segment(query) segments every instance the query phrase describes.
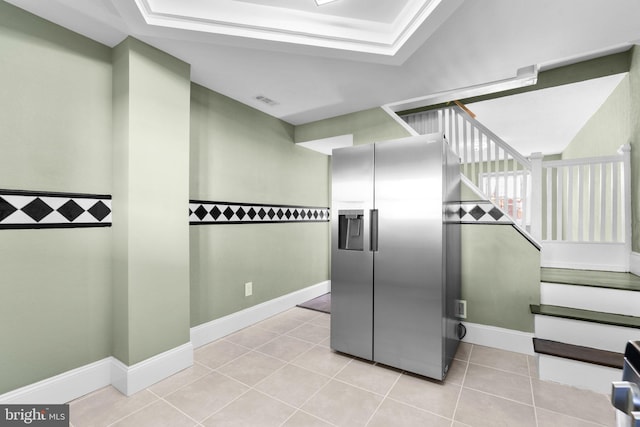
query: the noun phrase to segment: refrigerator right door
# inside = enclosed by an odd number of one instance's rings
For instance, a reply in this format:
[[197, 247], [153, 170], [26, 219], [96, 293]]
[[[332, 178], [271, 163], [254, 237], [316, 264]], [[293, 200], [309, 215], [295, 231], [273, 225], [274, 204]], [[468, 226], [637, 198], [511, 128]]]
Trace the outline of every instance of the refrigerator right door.
[[444, 367], [447, 371], [457, 351], [460, 340], [458, 328], [460, 322], [458, 304], [461, 298], [461, 225], [459, 220], [451, 211], [459, 206], [461, 198], [461, 178], [460, 159], [450, 148], [445, 145], [444, 158], [444, 193], [443, 193], [445, 208], [444, 233], [444, 253], [445, 259], [444, 294], [443, 305], [446, 315], [444, 336], [445, 342]]
[[375, 159], [375, 206], [378, 211], [378, 247], [374, 255], [374, 357], [375, 361], [440, 380], [444, 378], [443, 299], [444, 264], [443, 247], [443, 139], [429, 141], [425, 136], [376, 144]]

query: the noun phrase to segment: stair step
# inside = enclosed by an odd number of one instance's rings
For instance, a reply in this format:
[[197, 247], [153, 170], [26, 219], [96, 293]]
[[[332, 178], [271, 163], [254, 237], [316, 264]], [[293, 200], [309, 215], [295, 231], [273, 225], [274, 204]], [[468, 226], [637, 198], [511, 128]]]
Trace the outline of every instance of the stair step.
[[570, 284], [548, 283], [542, 282], [540, 288], [540, 304], [552, 305], [559, 306], [626, 315], [637, 316], [639, 312], [640, 302], [640, 292], [610, 288]]
[[623, 368], [624, 355], [620, 353], [588, 347], [570, 344], [538, 338], [533, 338], [534, 351], [537, 353], [554, 356], [607, 367], [621, 369]]
[[630, 273], [603, 271], [577, 270], [572, 269], [550, 268], [541, 268], [541, 282], [588, 286], [640, 292], [640, 277]]
[[530, 309], [533, 314], [563, 318], [609, 325], [627, 327], [640, 329], [640, 317], [610, 313], [559, 306], [542, 304], [538, 305], [531, 304]]

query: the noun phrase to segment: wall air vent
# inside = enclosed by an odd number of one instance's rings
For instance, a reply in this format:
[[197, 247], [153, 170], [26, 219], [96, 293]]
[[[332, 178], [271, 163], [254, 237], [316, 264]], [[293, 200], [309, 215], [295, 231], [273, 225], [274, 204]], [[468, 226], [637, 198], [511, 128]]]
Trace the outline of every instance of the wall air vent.
[[255, 99], [261, 102], [270, 106], [274, 106], [278, 104], [279, 103], [269, 98], [262, 95], [259, 95], [255, 97]]

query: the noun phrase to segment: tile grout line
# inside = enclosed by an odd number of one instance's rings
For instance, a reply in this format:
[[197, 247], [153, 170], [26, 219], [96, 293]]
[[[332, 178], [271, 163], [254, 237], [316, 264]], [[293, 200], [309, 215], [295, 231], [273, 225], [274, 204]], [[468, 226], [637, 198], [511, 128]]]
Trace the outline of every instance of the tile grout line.
[[529, 374], [529, 378], [530, 390], [532, 399], [534, 414], [535, 427], [539, 427], [539, 423], [538, 419], [536, 402], [535, 398], [535, 394], [533, 388], [533, 379], [531, 375], [531, 364], [529, 356], [527, 356], [527, 365]]
[[[207, 366], [210, 369], [216, 370], [225, 366], [246, 355], [251, 352], [255, 352], [284, 362], [289, 364], [289, 361], [282, 359], [259, 350], [262, 347], [283, 336], [290, 338], [295, 339], [304, 343], [311, 344], [312, 346], [311, 348], [297, 356], [296, 358], [305, 353], [316, 345], [320, 345], [320, 343], [316, 343], [309, 341], [296, 337], [288, 335], [287, 334], [289, 331], [283, 333], [279, 333], [259, 327], [257, 323], [249, 327], [255, 326], [265, 331], [277, 334], [277, 336], [263, 343], [256, 347], [249, 347], [245, 345], [229, 340], [224, 337], [219, 340], [213, 341], [224, 341], [238, 346], [248, 350], [248, 351], [234, 358], [215, 368], [211, 368]], [[298, 327], [292, 329], [297, 329]], [[242, 331], [238, 331], [237, 333]]]
[[[326, 378], [327, 380], [323, 385], [306, 399], [296, 410], [293, 414], [284, 421], [281, 425], [283, 425], [290, 419], [294, 416], [297, 411], [301, 411], [306, 414], [314, 417], [324, 422], [326, 422], [334, 426], [334, 424], [324, 419], [314, 415], [302, 409], [303, 406], [307, 403], [329, 383], [337, 374], [337, 373], [332, 377], [330, 377], [321, 373], [313, 371], [304, 367], [292, 363], [303, 355], [310, 351], [314, 348], [319, 346], [319, 344], [314, 344], [312, 347], [289, 362], [282, 367], [289, 365], [320, 375]], [[351, 363], [351, 358], [339, 372]]]
[[[293, 416], [298, 409], [287, 403], [265, 393], [255, 388], [255, 386], [261, 383], [270, 376], [279, 371], [289, 364], [290, 364], [299, 368], [308, 370], [308, 369], [295, 365], [292, 362], [315, 347], [321, 346], [318, 344], [311, 343], [312, 347], [299, 355], [290, 362], [263, 353], [255, 349], [247, 347], [243, 345], [228, 341], [232, 343], [248, 349], [249, 351], [222, 365], [213, 371], [245, 386], [249, 388], [247, 390], [225, 405], [205, 418], [203, 422], [215, 415], [252, 390], [281, 402], [295, 409], [291, 416]], [[253, 386], [245, 383], [222, 372], [218, 371], [218, 369], [223, 367], [244, 356], [252, 352], [267, 356], [283, 362], [285, 363], [279, 368], [259, 381]], [[327, 382], [301, 405], [302, 406], [330, 382], [333, 377], [329, 377], [325, 375], [309, 370], [311, 372], [316, 373], [328, 378]], [[262, 344], [264, 345], [282, 336], [288, 336], [285, 332]], [[328, 421], [313, 415], [309, 413], [311, 415], [324, 421]], [[307, 343], [309, 341], [300, 340]], [[340, 371], [345, 368], [343, 367]], [[337, 375], [337, 373], [333, 376]]]
[[[238, 383], [248, 388], [246, 390], [224, 405], [204, 418], [200, 423], [201, 424], [227, 407], [248, 393], [249, 391], [254, 390], [254, 387], [248, 384], [230, 376], [225, 373], [217, 370], [224, 367], [245, 356], [250, 353], [254, 352], [262, 355], [263, 353], [257, 351], [253, 348], [227, 340], [223, 336], [222, 340], [241, 347], [247, 349], [248, 351], [238, 356], [219, 366], [212, 371], [233, 381]], [[282, 334], [277, 334], [279, 335], [261, 345], [264, 345], [278, 338]], [[282, 367], [278, 368], [275, 372], [283, 368], [287, 364], [285, 363]], [[256, 385], [264, 380], [262, 378]], [[255, 324], [250, 326], [257, 326]], [[267, 330], [260, 328], [264, 331]], [[272, 356], [266, 355], [272, 358]], [[281, 359], [273, 358], [277, 360]]]
[[[164, 397], [168, 396], [196, 382], [216, 371], [209, 367], [198, 362], [194, 361], [194, 365], [197, 364], [205, 368], [209, 372], [207, 372], [193, 380], [173, 390], [169, 393], [163, 396], [162, 396], [155, 392], [150, 389], [155, 385], [165, 380], [161, 381], [160, 381], [145, 389], [146, 390], [152, 393], [160, 398], [164, 400]], [[166, 380], [178, 374], [179, 372], [169, 377], [165, 378]], [[190, 368], [185, 368], [188, 369]]]
[[[279, 333], [259, 326], [260, 322], [243, 329], [243, 331], [252, 327], [256, 327], [264, 331], [276, 334], [272, 339], [268, 340], [257, 347], [252, 348], [242, 344], [229, 340], [224, 337], [220, 339], [248, 350], [248, 351], [225, 363], [212, 370], [220, 375], [224, 376], [247, 387], [245, 391], [229, 402], [203, 419], [199, 424], [204, 425], [203, 423], [232, 404], [251, 391], [255, 391], [264, 395], [266, 394], [255, 388], [254, 387], [276, 372], [284, 368], [289, 362], [258, 351], [257, 348], [261, 347], [271, 342], [284, 335], [289, 336], [285, 333]], [[259, 381], [253, 386], [250, 385], [217, 370], [245, 356], [252, 352], [270, 357], [285, 363], [279, 368]], [[291, 416], [293, 416], [298, 409], [289, 404], [278, 399], [275, 399], [295, 409]], [[308, 323], [308, 321], [304, 321], [300, 326], [293, 328], [287, 332], [296, 329], [304, 324]], [[241, 332], [242, 330], [233, 333], [235, 334]], [[266, 395], [273, 399], [275, 397]], [[317, 346], [314, 344], [311, 348]], [[297, 339], [297, 337], [291, 337]], [[300, 340], [306, 342], [308, 341], [302, 340]]]
[[[335, 381], [349, 386], [365, 392], [373, 394], [377, 396], [385, 398], [388, 393], [386, 394], [382, 394], [363, 387], [355, 384], [353, 384], [339, 378], [332, 378], [332, 380], [336, 380]], [[393, 382], [395, 386], [395, 384], [397, 380]]]
[[233, 399], [232, 400], [228, 402], [217, 410], [213, 412], [208, 415], [201, 421], [199, 423], [203, 425], [207, 420], [220, 412], [245, 395], [250, 391], [252, 390], [252, 388], [241, 382], [235, 379], [220, 373], [220, 375], [226, 376], [226, 377], [238, 382], [243, 385], [249, 387], [245, 391], [241, 393]]
[[[332, 380], [336, 379], [336, 376], [346, 368], [354, 359], [350, 357], [350, 360], [331, 377], [321, 374], [322, 375], [328, 378], [328, 381], [321, 387], [308, 397], [300, 406], [299, 410], [300, 410], [319, 419], [332, 425], [336, 425], [330, 421], [316, 415], [310, 413], [306, 411], [302, 408], [330, 383]], [[314, 347], [318, 347], [320, 345], [315, 345], [308, 351], [311, 351]], [[314, 371], [308, 370], [318, 374], [320, 373]]]
[[398, 399], [388, 395], [387, 399], [394, 402], [398, 403], [402, 405], [407, 406], [413, 409], [430, 414], [449, 421], [453, 421], [452, 419], [432, 411], [414, 405], [414, 404], [401, 400]]
[[471, 346], [466, 364], [465, 370], [460, 386], [460, 388], [452, 416], [451, 426], [454, 427], [453, 426], [455, 422], [455, 417], [457, 412], [465, 382], [468, 370], [471, 363], [471, 356], [473, 352], [474, 346], [474, 344], [471, 344]]
[[365, 424], [365, 426], [367, 426], [375, 416], [378, 412], [380, 408], [387, 398], [392, 389], [393, 389], [400, 379], [403, 374], [403, 370], [397, 377], [394, 382], [389, 388], [384, 396]]
[[506, 397], [489, 392], [466, 386], [465, 389], [480, 393], [500, 399], [510, 402], [534, 408], [534, 405], [529, 403], [522, 402], [517, 400]]
[[306, 344], [311, 344], [311, 347], [310, 347], [294, 357], [293, 359], [289, 360], [283, 359], [279, 357], [272, 355], [258, 349], [252, 351], [254, 351], [254, 352], [265, 356], [270, 357], [283, 362], [287, 364], [296, 359], [300, 356], [304, 354], [309, 350], [315, 346], [315, 345], [312, 344], [305, 341], [301, 341]]
[[[267, 332], [278, 335], [274, 337], [255, 347], [249, 347], [245, 345], [238, 343], [224, 337], [220, 339], [253, 351], [261, 352], [257, 349], [266, 345], [283, 336], [296, 339], [300, 341], [308, 343], [314, 345], [318, 345], [321, 341], [318, 342], [318, 343], [294, 336], [288, 334], [292, 331], [298, 329], [306, 324], [329, 330], [329, 328], [312, 324], [306, 321], [301, 324], [293, 328], [281, 333], [270, 330], [263, 327], [259, 326], [260, 322], [249, 326], [245, 328], [230, 335], [229, 336], [237, 334], [245, 330], [255, 327]], [[266, 354], [269, 356], [273, 357], [273, 356]], [[238, 356], [241, 357], [242, 355]]]
[[[474, 362], [469, 361], [468, 363], [473, 365], [491, 369], [505, 373], [517, 375], [523, 377], [530, 377], [530, 374], [524, 374], [517, 372], [507, 370], [499, 368], [494, 366], [486, 365]], [[528, 366], [527, 364], [527, 368], [528, 370]]]
[[[107, 425], [106, 427], [109, 427], [135, 414], [156, 403], [160, 401], [160, 400], [155, 393], [150, 392], [152, 395], [156, 397], [156, 399], [126, 415], [122, 417]], [[128, 399], [130, 397], [128, 396], [124, 396]], [[144, 391], [149, 391], [145, 389], [144, 389]]]
[[188, 414], [173, 404], [162, 397], [153, 392], [154, 391], [148, 390], [152, 393], [157, 396], [158, 396], [159, 399], [175, 409], [179, 412], [184, 415], [191, 420], [195, 422], [197, 426], [201, 425], [199, 421], [192, 417]]
[[588, 421], [591, 425], [601, 427], [607, 427], [607, 426], [594, 421], [588, 420], [583, 419], [575, 416], [544, 408], [539, 408], [541, 409], [548, 412], [565, 417], [567, 417], [583, 423]]
[[337, 427], [337, 425], [327, 420], [317, 416], [301, 408], [296, 408], [296, 411], [281, 424], [280, 427], [284, 426], [297, 412], [300, 412], [310, 416], [327, 424], [331, 426]]
[[289, 403], [274, 396], [272, 396], [258, 389], [256, 389], [252, 387], [250, 391], [254, 391], [270, 399], [272, 399], [288, 407], [293, 409], [292, 413], [283, 423], [287, 421], [290, 418], [297, 412], [298, 408]]
[[[250, 347], [243, 344], [238, 343], [228, 339], [226, 337], [220, 338], [223, 340], [247, 349], [250, 350], [254, 350], [257, 348], [272, 342], [273, 341], [281, 336], [282, 335], [271, 331], [268, 331], [258, 327], [258, 328], [263, 330], [264, 332], [268, 332], [274, 334], [276, 334], [276, 336], [260, 344], [255, 347]], [[244, 328], [244, 329], [233, 334], [229, 335], [230, 336], [234, 335], [248, 329], [252, 327], [257, 327], [255, 324], [248, 328]], [[239, 356], [240, 357], [243, 355]]]

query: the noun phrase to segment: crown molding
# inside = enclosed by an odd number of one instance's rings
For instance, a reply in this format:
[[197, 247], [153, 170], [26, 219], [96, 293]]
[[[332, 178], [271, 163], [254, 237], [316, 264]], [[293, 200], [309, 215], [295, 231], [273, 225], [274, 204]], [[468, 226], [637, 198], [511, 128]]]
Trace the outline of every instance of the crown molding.
[[133, 0], [147, 25], [200, 33], [207, 33], [342, 50], [386, 56], [394, 56], [412, 36], [427, 20], [441, 4], [443, 0], [409, 0], [400, 13], [390, 22], [353, 18], [230, 0], [177, 2], [168, 0]]

